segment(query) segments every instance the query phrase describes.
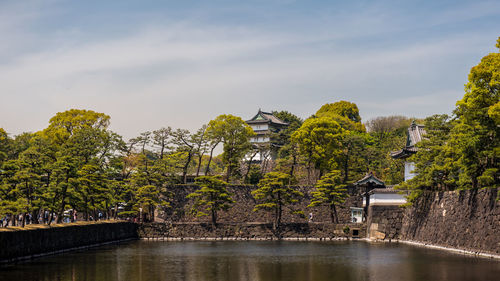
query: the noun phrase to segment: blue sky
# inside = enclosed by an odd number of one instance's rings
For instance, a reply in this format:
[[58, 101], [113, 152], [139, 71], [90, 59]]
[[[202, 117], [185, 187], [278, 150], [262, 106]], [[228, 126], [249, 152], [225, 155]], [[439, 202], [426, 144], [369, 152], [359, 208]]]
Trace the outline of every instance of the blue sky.
[[469, 70], [486, 54], [495, 51], [494, 45], [500, 33], [500, 1], [307, 1], [278, 0], [216, 1], [0, 1], [0, 96], [0, 126], [13, 134], [44, 129], [53, 114], [72, 108], [85, 108], [107, 113], [112, 117], [112, 129], [130, 139], [145, 130], [153, 130], [165, 126], [194, 130], [220, 114], [228, 113], [250, 119], [260, 107], [264, 110], [287, 110], [302, 117], [312, 115], [322, 104], [343, 100], [356, 102], [364, 121], [374, 117], [396, 114], [419, 117], [451, 112], [457, 100], [461, 98]]

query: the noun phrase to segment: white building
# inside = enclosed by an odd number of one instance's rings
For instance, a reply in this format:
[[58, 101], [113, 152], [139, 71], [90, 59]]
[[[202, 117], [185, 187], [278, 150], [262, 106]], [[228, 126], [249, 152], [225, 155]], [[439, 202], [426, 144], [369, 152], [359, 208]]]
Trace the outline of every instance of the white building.
[[272, 139], [273, 134], [275, 134], [287, 127], [289, 124], [279, 119], [279, 118], [268, 112], [264, 112], [259, 109], [258, 113], [252, 118], [246, 122], [254, 131], [257, 134], [249, 140], [252, 143], [255, 150], [258, 151], [258, 157], [253, 159], [258, 161], [262, 161], [268, 158], [275, 159], [277, 150], [280, 146], [278, 141]]
[[408, 129], [407, 134], [407, 141], [405, 147], [399, 151], [391, 152], [390, 156], [395, 159], [405, 159], [404, 168], [404, 180], [406, 181], [414, 177], [415, 163], [407, 160], [411, 156], [417, 152], [417, 148], [415, 145], [422, 140], [426, 133], [423, 125], [417, 125], [414, 120]]

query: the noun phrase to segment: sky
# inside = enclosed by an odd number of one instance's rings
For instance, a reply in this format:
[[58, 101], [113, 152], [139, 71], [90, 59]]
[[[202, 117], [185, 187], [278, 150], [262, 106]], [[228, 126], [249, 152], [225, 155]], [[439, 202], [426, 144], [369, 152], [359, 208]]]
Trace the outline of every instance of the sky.
[[249, 120], [258, 111], [286, 110], [304, 118], [313, 114], [324, 104], [346, 99], [358, 105], [363, 122], [377, 116], [400, 115], [422, 118], [434, 114], [451, 113], [457, 100], [462, 98], [469, 71], [484, 55], [496, 51], [495, 43], [500, 34], [500, 1], [373, 1], [295, 1], [291, 0], [201, 1], [116, 1], [0, 0], [0, 126], [13, 135], [28, 131], [34, 132], [47, 127], [49, 119], [57, 113], [73, 108], [93, 110], [111, 115], [111, 129], [128, 139], [146, 131], [168, 126], [195, 130], [220, 114], [232, 114]]

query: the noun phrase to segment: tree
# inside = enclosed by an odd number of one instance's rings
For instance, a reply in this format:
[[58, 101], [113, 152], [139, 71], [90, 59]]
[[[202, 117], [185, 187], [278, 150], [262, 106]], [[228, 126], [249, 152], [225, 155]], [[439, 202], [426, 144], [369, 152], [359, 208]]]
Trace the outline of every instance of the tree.
[[387, 184], [391, 184], [392, 185], [401, 183], [404, 179], [404, 166], [403, 162], [390, 157], [390, 152], [399, 150], [404, 146], [407, 137], [406, 134], [408, 128], [412, 122], [410, 118], [402, 116], [380, 116], [369, 120], [366, 124], [368, 130], [368, 134], [371, 136], [373, 145], [367, 146], [364, 148], [366, 149], [365, 158], [368, 162], [368, 170], [373, 172]]
[[280, 146], [278, 152], [278, 158], [276, 162], [278, 167], [283, 170], [286, 169], [288, 174], [290, 175], [291, 179], [295, 179], [294, 174], [295, 169], [298, 162], [299, 153], [298, 152], [297, 144], [292, 142], [292, 137], [293, 133], [301, 127], [304, 121], [297, 116], [287, 111], [280, 111], [278, 112], [274, 111], [273, 114], [281, 120], [289, 124], [286, 128], [271, 136], [272, 142], [277, 144]]
[[38, 211], [41, 207], [41, 196], [43, 195], [45, 187], [42, 184], [41, 178], [43, 174], [42, 165], [43, 165], [41, 161], [43, 159], [39, 153], [34, 149], [29, 148], [23, 152], [17, 160], [18, 169], [13, 178], [18, 184], [19, 195], [25, 199], [26, 204], [22, 221], [22, 225], [24, 228], [27, 213], [33, 214], [33, 217], [37, 218]]
[[336, 161], [338, 167], [341, 171], [343, 175], [343, 183], [349, 183], [363, 176], [368, 171], [369, 161], [368, 149], [373, 145], [374, 141], [372, 137], [367, 133], [354, 131], [347, 131], [342, 140], [342, 152]]
[[101, 202], [106, 194], [107, 190], [106, 191], [105, 179], [103, 174], [100, 170], [98, 166], [94, 164], [87, 164], [77, 171], [78, 177], [73, 183], [74, 188], [75, 186], [75, 192], [77, 192], [79, 196], [79, 209], [83, 209], [84, 217], [88, 221], [91, 213], [94, 220], [97, 220], [97, 213], [98, 209], [97, 207]]
[[[472, 68], [469, 77], [469, 81], [465, 87], [465, 94], [463, 98], [457, 102], [457, 106], [454, 112], [457, 118], [457, 123], [451, 133], [450, 144], [461, 156], [459, 161], [463, 169], [460, 180], [460, 185], [464, 187], [470, 187], [474, 188], [485, 187], [493, 187], [500, 182], [500, 171], [498, 167], [500, 144], [499, 138], [500, 132], [500, 128], [494, 117], [494, 113], [500, 98], [500, 52], [495, 52], [483, 57], [478, 65]], [[500, 36], [497, 41], [497, 46], [500, 50]]]
[[160, 150], [159, 159], [162, 159], [167, 149], [169, 148], [168, 145], [170, 143], [170, 139], [172, 136], [172, 129], [169, 127], [165, 128], [162, 128], [158, 130], [156, 130], [152, 132], [153, 137], [153, 144], [158, 147], [159, 147]]
[[308, 182], [311, 182], [311, 171], [312, 165], [322, 173], [336, 167], [335, 159], [338, 158], [341, 151], [342, 140], [345, 134], [345, 130], [341, 128], [338, 122], [328, 117], [321, 117], [317, 118], [311, 118], [306, 120], [301, 127], [292, 134], [292, 142], [296, 143], [298, 146], [300, 154], [306, 159], [308, 171]]
[[174, 137], [173, 142], [177, 147], [177, 152], [183, 152], [186, 156], [185, 162], [183, 163], [182, 170], [182, 181], [185, 185], [187, 182], [187, 175], [189, 166], [192, 162], [193, 157], [195, 152], [195, 146], [196, 144], [192, 142], [192, 136], [188, 130], [178, 129], [173, 135]]
[[207, 125], [203, 125], [196, 133], [192, 135], [191, 142], [195, 145], [195, 149], [194, 151], [198, 158], [197, 160], [196, 177], [198, 177], [200, 172], [203, 157], [210, 147], [210, 141], [208, 137], [207, 130]]
[[137, 202], [136, 206], [141, 214], [141, 208], [147, 216], [150, 221], [154, 221], [155, 215], [155, 211], [158, 206], [162, 206], [166, 207], [170, 204], [164, 200], [162, 200], [161, 191], [157, 186], [151, 185], [144, 185], [138, 187], [136, 194]]
[[[468, 82], [465, 87], [465, 96], [457, 102], [457, 106], [454, 111], [455, 117], [450, 118], [445, 115], [436, 115], [426, 119], [427, 139], [416, 145], [420, 148], [414, 158], [416, 164], [415, 177], [401, 186], [413, 190], [409, 200], [415, 199], [424, 190], [446, 190], [493, 187], [497, 187], [500, 182], [500, 172], [498, 166], [498, 157], [500, 150], [499, 134], [500, 128], [495, 117], [495, 113], [499, 99], [500, 87], [500, 53], [496, 52], [483, 57], [480, 63], [471, 69]], [[500, 47], [500, 37], [496, 47]]]
[[339, 123], [344, 129], [349, 130], [354, 130], [360, 132], [365, 132], [366, 130], [364, 126], [361, 122], [361, 117], [360, 117], [358, 108], [356, 104], [346, 101], [341, 101], [333, 103], [324, 105], [316, 112], [315, 117], [329, 117], [333, 119]]
[[230, 177], [234, 174], [239, 165], [239, 162], [251, 148], [251, 144], [249, 138], [255, 134], [250, 126], [249, 126], [239, 117], [231, 115], [221, 115], [209, 122], [207, 130], [212, 136], [213, 140], [221, 140], [223, 144], [223, 151], [222, 158], [227, 168], [226, 181], [229, 181]]
[[[416, 164], [416, 168], [415, 173], [418, 175], [403, 185], [406, 189], [413, 190], [437, 190], [442, 191], [453, 190], [459, 187], [458, 184], [460, 169], [457, 161], [459, 156], [449, 145], [450, 134], [456, 122], [447, 115], [435, 115], [426, 118], [424, 122], [427, 134], [425, 139], [418, 143], [419, 150], [417, 154], [411, 157]], [[413, 193], [410, 198], [415, 197], [416, 193]]]
[[[298, 202], [298, 199], [304, 196], [303, 193], [294, 189], [289, 186], [290, 176], [286, 174], [278, 172], [270, 172], [261, 179], [256, 190], [252, 191], [252, 194], [259, 203], [254, 206], [254, 211], [265, 210], [274, 212], [275, 222], [275, 226], [279, 229], [281, 225], [282, 212], [284, 207]], [[294, 211], [294, 213], [302, 213], [300, 212]]]
[[210, 151], [208, 160], [206, 166], [205, 171], [205, 175], [208, 175], [210, 171], [210, 167], [213, 157], [213, 153], [216, 147], [222, 142], [223, 138], [223, 126], [221, 126], [221, 122], [213, 120], [207, 125], [206, 134], [207, 139], [208, 143], [208, 146]]
[[217, 212], [223, 210], [225, 211], [229, 209], [234, 202], [227, 188], [228, 183], [220, 179], [216, 176], [202, 176], [196, 178], [195, 183], [201, 188], [190, 194], [185, 198], [194, 200], [193, 210], [197, 216], [205, 216], [209, 214], [211, 215], [211, 220], [213, 225], [217, 224]]
[[320, 116], [324, 114], [334, 114], [339, 115], [345, 117], [354, 122], [360, 122], [361, 118], [359, 114], [359, 111], [356, 104], [346, 101], [340, 101], [335, 103], [327, 104], [324, 105], [317, 111], [316, 116]]
[[99, 113], [89, 110], [84, 110], [72, 109], [67, 111], [58, 113], [49, 121], [49, 125], [42, 133], [50, 142], [54, 146], [56, 151], [53, 165], [52, 176], [53, 181], [49, 183], [48, 191], [52, 202], [47, 205], [56, 210], [58, 223], [62, 221], [64, 210], [69, 206], [78, 204], [78, 198], [75, 194], [74, 184], [78, 182], [78, 172], [83, 166], [93, 163], [102, 168], [119, 147], [124, 147], [121, 137], [108, 130], [110, 117], [103, 113]]
[[309, 207], [313, 207], [321, 205], [325, 205], [329, 207], [331, 220], [332, 223], [339, 223], [336, 207], [336, 205], [344, 202], [348, 195], [347, 192], [346, 185], [341, 182], [343, 182], [340, 170], [334, 170], [329, 173], [325, 175], [315, 184], [316, 190], [312, 192], [313, 198], [308, 206]]
[[[149, 165], [147, 160], [140, 160], [139, 163], [143, 163], [136, 167], [134, 172], [129, 179], [129, 186], [127, 198], [127, 205], [132, 209], [122, 213], [133, 215], [140, 213], [141, 208], [151, 221], [154, 221], [154, 216], [155, 210], [159, 207], [169, 207], [171, 203], [167, 202], [171, 199], [171, 194], [166, 190], [165, 186], [168, 182], [162, 175], [161, 169], [156, 165]], [[146, 158], [146, 156], [141, 153], [140, 158]], [[167, 159], [169, 155], [166, 155], [163, 160]]]
[[411, 123], [411, 119], [404, 116], [393, 115], [391, 116], [381, 116], [370, 119], [366, 124], [367, 128], [368, 128], [368, 132], [383, 138], [392, 133], [396, 131], [404, 133]]
[[1, 164], [7, 159], [7, 154], [9, 150], [9, 144], [11, 140], [10, 139], [8, 136], [7, 132], [2, 128], [0, 128], [0, 166], [1, 168]]
[[91, 128], [99, 130], [106, 129], [109, 125], [110, 117], [103, 113], [99, 113], [89, 110], [70, 109], [66, 111], [57, 113], [57, 114], [49, 120], [49, 127], [44, 130], [45, 134], [51, 136], [55, 142], [61, 144], [80, 130], [87, 128]]
[[289, 124], [288, 126], [277, 133], [270, 136], [273, 144], [279, 145], [280, 149], [278, 156], [282, 158], [288, 156], [290, 153], [289, 149], [289, 145], [291, 142], [291, 136], [296, 130], [302, 126], [303, 120], [297, 116], [287, 111], [273, 111], [272, 114], [281, 120]]
[[20, 183], [19, 179], [16, 178], [16, 174], [19, 170], [19, 164], [17, 160], [9, 160], [4, 162], [2, 166], [2, 173], [3, 177], [0, 183], [0, 213], [5, 214], [9, 217], [12, 222], [12, 226], [16, 226], [17, 214], [25, 212], [28, 207], [26, 199], [23, 195], [19, 187]]

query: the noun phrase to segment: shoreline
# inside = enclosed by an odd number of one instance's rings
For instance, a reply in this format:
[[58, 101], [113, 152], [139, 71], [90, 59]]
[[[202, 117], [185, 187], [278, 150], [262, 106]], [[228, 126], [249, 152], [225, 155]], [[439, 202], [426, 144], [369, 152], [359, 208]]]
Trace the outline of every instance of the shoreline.
[[397, 239], [389, 240], [384, 240], [364, 238], [334, 237], [324, 237], [320, 238], [316, 237], [287, 237], [283, 238], [269, 237], [255, 237], [251, 238], [235, 237], [151, 237], [147, 238], [129, 238], [117, 240], [70, 248], [30, 255], [23, 256], [10, 259], [6, 259], [0, 260], [0, 267], [3, 267], [47, 256], [60, 254], [73, 251], [85, 250], [102, 246], [137, 240], [140, 241], [162, 241], [166, 242], [193, 241], [292, 241], [311, 242], [346, 241], [361, 241], [372, 244], [381, 243], [399, 243], [419, 247], [443, 251], [456, 254], [474, 257], [490, 259], [500, 261], [500, 255], [489, 253], [442, 246], [414, 241], [401, 240]]
[[20, 262], [22, 262], [42, 257], [53, 255], [61, 254], [67, 252], [82, 250], [88, 250], [88, 249], [107, 245], [120, 243], [135, 240], [139, 240], [136, 238], [128, 238], [112, 241], [110, 241], [93, 244], [83, 246], [75, 247], [53, 251], [36, 254], [17, 257], [9, 259], [4, 259], [0, 260], [0, 268], [6, 266]]
[[496, 254], [478, 251], [474, 251], [468, 250], [437, 245], [426, 243], [415, 241], [401, 240], [397, 240], [397, 243], [401, 243], [414, 246], [427, 248], [450, 252], [457, 254], [459, 254], [478, 257], [485, 258], [494, 259], [500, 261], [500, 254]]
[[500, 255], [484, 252], [467, 250], [463, 249], [442, 246], [421, 242], [395, 239], [389, 240], [384, 240], [364, 238], [331, 237], [320, 238], [316, 237], [287, 237], [283, 238], [269, 237], [256, 237], [252, 238], [232, 237], [144, 237], [138, 239], [142, 241], [166, 241], [164, 242], [173, 241], [305, 241], [303, 242], [312, 241], [363, 241], [369, 243], [399, 243], [425, 248], [439, 250], [457, 254], [483, 258], [492, 259], [500, 261]]

